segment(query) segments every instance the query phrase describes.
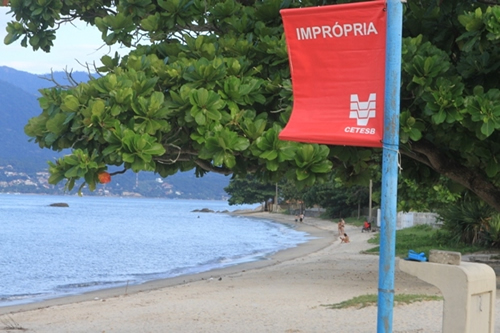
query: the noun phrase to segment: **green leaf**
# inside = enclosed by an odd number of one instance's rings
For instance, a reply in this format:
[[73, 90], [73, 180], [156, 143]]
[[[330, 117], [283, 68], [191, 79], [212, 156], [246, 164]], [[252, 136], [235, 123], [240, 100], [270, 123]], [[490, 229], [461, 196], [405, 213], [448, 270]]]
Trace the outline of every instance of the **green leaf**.
[[416, 128], [412, 128], [410, 132], [409, 131], [409, 136], [411, 140], [415, 141], [419, 141], [422, 137], [422, 132]]
[[222, 151], [220, 151], [213, 155], [213, 161], [214, 165], [218, 166], [222, 166], [224, 162], [225, 153]]
[[158, 30], [160, 21], [161, 20], [160, 16], [160, 12], [159, 14], [158, 12], [153, 15], [151, 15], [141, 21], [141, 23], [140, 23], [143, 29], [147, 31], [153, 31]]
[[62, 113], [58, 113], [60, 114], [57, 114], [46, 122], [46, 126], [47, 130], [54, 134], [59, 135], [66, 129], [66, 126], [64, 126], [64, 122], [66, 121], [66, 115]]
[[80, 172], [80, 168], [79, 166], [75, 166], [69, 169], [65, 172], [64, 177], [67, 178], [78, 177], [78, 176]]
[[303, 167], [309, 163], [312, 162], [314, 155], [314, 146], [310, 144], [303, 144], [297, 151], [297, 156], [296, 160], [300, 159], [300, 164], [298, 163], [299, 167]]
[[438, 125], [439, 124], [443, 123], [445, 120], [447, 115], [445, 111], [443, 110], [438, 111], [440, 112], [435, 113], [432, 117], [433, 122]]
[[203, 108], [207, 106], [209, 99], [209, 94], [208, 90], [201, 88], [203, 89], [198, 89], [193, 91], [191, 94], [191, 103], [200, 107], [201, 108]]
[[60, 173], [53, 173], [49, 176], [48, 181], [48, 183], [54, 185], [58, 184], [61, 180], [65, 179], [64, 174]]
[[272, 150], [268, 150], [268, 151], [263, 152], [259, 157], [263, 159], [272, 160], [276, 159], [278, 156], [278, 155], [277, 151]]
[[271, 171], [277, 171], [279, 167], [279, 162], [275, 159], [271, 160], [266, 161], [266, 168]]
[[429, 57], [430, 58], [426, 58], [424, 64], [424, 73], [426, 74], [430, 73], [432, 68], [434, 65], [434, 59]]
[[323, 162], [316, 164], [315, 164], [311, 167], [311, 171], [315, 173], [327, 173], [331, 171], [332, 167], [332, 163], [329, 161], [323, 161]]
[[308, 178], [309, 176], [308, 172], [304, 170], [298, 169], [296, 171], [297, 180], [302, 181]]
[[21, 35], [17, 33], [8, 33], [4, 38], [4, 44], [8, 45], [11, 44], [17, 40]]
[[80, 106], [80, 104], [78, 100], [75, 96], [71, 95], [67, 95], [64, 99], [62, 104], [61, 105], [61, 110], [68, 112], [69, 111], [74, 112], [78, 110]]
[[498, 173], [499, 172], [499, 168], [498, 164], [494, 158], [491, 158], [488, 162], [485, 169], [487, 176], [491, 178], [495, 177]]
[[148, 148], [144, 150], [144, 152], [149, 154], [152, 155], [160, 156], [164, 154], [166, 151], [164, 147], [160, 144], [158, 143], [154, 143]]
[[233, 168], [236, 164], [236, 160], [234, 156], [230, 153], [225, 153], [224, 156], [224, 164], [229, 168]]
[[249, 140], [245, 138], [240, 137], [238, 138], [237, 138], [230, 143], [232, 143], [231, 148], [236, 151], [242, 151], [246, 150], [249, 146], [250, 144]]
[[99, 100], [95, 100], [93, 101], [91, 111], [92, 109], [92, 115], [94, 116], [98, 116], [96, 117], [101, 118], [104, 112], [105, 108], [104, 100], [103, 102], [100, 98]]
[[494, 132], [495, 128], [495, 122], [490, 119], [488, 120], [482, 124], [481, 129], [481, 133], [488, 137]]
[[195, 120], [198, 125], [205, 125], [206, 121], [206, 116], [199, 110], [200, 111], [195, 114]]
[[222, 116], [220, 112], [217, 110], [208, 109], [206, 113], [206, 116], [210, 119], [217, 121], [221, 120]]

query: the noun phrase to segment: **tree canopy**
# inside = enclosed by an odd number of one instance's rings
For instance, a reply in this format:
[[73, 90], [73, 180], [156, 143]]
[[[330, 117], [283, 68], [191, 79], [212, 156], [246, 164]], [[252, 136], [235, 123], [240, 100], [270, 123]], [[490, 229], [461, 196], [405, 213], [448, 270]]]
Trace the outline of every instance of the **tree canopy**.
[[[46, 1], [11, 0], [10, 4], [15, 20], [8, 24], [5, 43], [20, 40], [22, 45], [49, 52], [54, 42], [59, 24], [79, 18], [100, 30], [105, 44], [121, 43], [133, 49], [127, 57], [104, 56], [98, 70], [103, 76], [78, 85], [44, 90], [40, 99], [42, 114], [30, 120], [24, 131], [42, 147], [58, 150], [71, 148], [73, 153], [49, 165], [52, 184], [66, 179], [70, 189], [80, 177], [91, 188], [95, 187], [98, 175], [110, 166], [118, 166], [135, 171], [154, 171], [165, 177], [181, 170], [195, 169], [199, 175], [209, 171], [242, 176], [251, 173], [264, 180], [274, 182], [284, 177], [295, 180], [299, 186], [310, 185], [327, 179], [333, 172], [337, 178], [354, 183], [365, 183], [380, 175], [380, 150], [278, 141], [278, 134], [289, 118], [293, 102], [287, 52], [279, 10], [285, 8], [327, 5], [349, 1], [233, 0], [222, 1], [202, 0], [50, 0]], [[441, 175], [475, 194], [500, 212], [500, 136], [500, 91], [498, 85], [500, 74], [500, 7], [495, 0], [486, 0], [473, 2], [454, 0], [440, 1], [423, 0], [418, 2], [410, 1], [405, 5], [400, 125], [400, 151], [402, 155], [402, 178], [411, 179], [413, 184], [429, 188], [438, 182], [443, 185]]]
[[245, 204], [264, 203], [264, 210], [267, 210], [267, 205], [269, 201], [275, 202], [276, 188], [276, 184], [265, 184], [256, 180], [255, 178], [248, 174], [247, 177], [241, 178], [236, 178], [231, 180], [228, 186], [223, 189], [231, 196], [228, 202], [231, 205]]

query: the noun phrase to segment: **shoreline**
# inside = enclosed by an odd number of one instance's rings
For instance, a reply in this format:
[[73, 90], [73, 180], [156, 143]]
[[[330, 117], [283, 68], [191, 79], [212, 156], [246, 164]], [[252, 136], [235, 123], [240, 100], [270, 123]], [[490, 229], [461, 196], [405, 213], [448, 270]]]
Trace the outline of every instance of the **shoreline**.
[[[58, 305], [45, 302], [30, 309], [20, 309], [4, 317], [12, 320], [28, 332], [45, 333], [134, 332], [160, 333], [165, 332], [210, 333], [292, 333], [329, 332], [374, 333], [377, 326], [377, 305], [360, 308], [330, 309], [327, 305], [340, 303], [361, 295], [378, 294], [378, 256], [361, 253], [372, 246], [366, 242], [371, 237], [371, 233], [361, 233], [361, 229], [347, 224], [346, 231], [352, 242], [342, 245], [337, 236], [336, 223], [306, 216], [304, 223], [296, 223], [298, 230], [306, 230], [312, 236], [321, 236], [293, 248], [275, 253], [266, 260], [237, 265], [200, 274], [149, 282], [129, 289], [127, 293], [107, 290], [80, 296], [63, 298], [66, 304]], [[443, 300], [418, 302], [410, 304], [395, 304], [393, 314], [393, 333], [437, 333], [442, 331]], [[423, 294], [442, 296], [437, 288], [398, 270], [396, 261], [395, 294]], [[292, 215], [256, 212], [249, 213], [235, 212], [233, 214], [270, 220], [280, 223], [295, 223]], [[495, 331], [499, 331], [500, 298], [497, 294], [495, 314], [496, 320]]]
[[5, 314], [35, 310], [49, 307], [89, 301], [101, 300], [114, 297], [125, 296], [194, 282], [198, 281], [202, 281], [256, 269], [260, 269], [286, 261], [292, 260], [318, 251], [326, 247], [332, 242], [334, 237], [332, 233], [308, 224], [294, 222], [293, 216], [284, 214], [276, 213], [263, 212], [252, 210], [239, 210], [232, 212], [216, 212], [214, 213], [226, 214], [234, 216], [241, 216], [258, 219], [264, 219], [276, 223], [291, 225], [298, 231], [306, 232], [311, 239], [306, 242], [290, 248], [276, 252], [260, 260], [237, 264], [221, 268], [218, 268], [203, 272], [149, 281], [138, 284], [132, 284], [124, 286], [100, 289], [79, 294], [65, 295], [22, 304], [0, 306], [0, 316]]

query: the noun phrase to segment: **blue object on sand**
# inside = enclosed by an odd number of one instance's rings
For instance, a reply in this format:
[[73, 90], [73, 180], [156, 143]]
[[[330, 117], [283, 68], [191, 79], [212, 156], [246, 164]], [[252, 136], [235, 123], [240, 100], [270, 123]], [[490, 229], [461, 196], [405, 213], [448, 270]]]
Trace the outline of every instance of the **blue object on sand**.
[[409, 250], [408, 257], [405, 259], [408, 260], [424, 262], [428, 260], [427, 259], [424, 252], [418, 253], [412, 250]]

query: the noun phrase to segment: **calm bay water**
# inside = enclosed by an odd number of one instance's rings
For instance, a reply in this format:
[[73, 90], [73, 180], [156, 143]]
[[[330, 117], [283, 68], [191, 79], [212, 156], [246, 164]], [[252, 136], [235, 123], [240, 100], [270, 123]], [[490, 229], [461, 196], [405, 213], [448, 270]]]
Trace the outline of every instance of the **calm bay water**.
[[[224, 201], [173, 200], [159, 199], [58, 196], [40, 196], [0, 194], [0, 306], [5, 306], [36, 301], [100, 289], [140, 283], [152, 280], [190, 274], [250, 261], [260, 260], [277, 251], [293, 247], [308, 240], [308, 234], [297, 231], [288, 226], [267, 221], [216, 213], [199, 213], [192, 210], [206, 208], [216, 211], [256, 208], [256, 206], [230, 206]], [[69, 203], [69, 208], [48, 206], [57, 202]]]

